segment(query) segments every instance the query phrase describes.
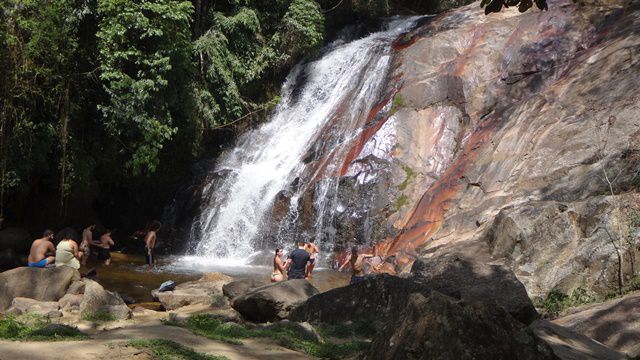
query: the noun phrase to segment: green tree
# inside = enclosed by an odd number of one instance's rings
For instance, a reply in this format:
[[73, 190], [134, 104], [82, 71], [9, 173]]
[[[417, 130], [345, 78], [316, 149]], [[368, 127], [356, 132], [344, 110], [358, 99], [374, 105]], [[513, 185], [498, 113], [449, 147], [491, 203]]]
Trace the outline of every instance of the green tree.
[[159, 154], [165, 143], [169, 141], [178, 130], [173, 121], [172, 111], [178, 98], [176, 94], [189, 80], [188, 76], [182, 78], [180, 74], [187, 74], [191, 65], [190, 18], [193, 8], [190, 2], [171, 0], [100, 0], [98, 10], [101, 18], [97, 35], [99, 40], [100, 77], [108, 100], [99, 106], [104, 118], [104, 125], [108, 132], [121, 146], [121, 150], [127, 154], [127, 167], [135, 174], [154, 172], [159, 162]]
[[73, 138], [69, 131], [72, 112], [74, 108], [70, 95], [77, 83], [78, 27], [85, 14], [84, 7], [71, 0], [49, 0], [44, 7], [41, 1], [29, 0], [25, 1], [3, 0], [1, 6], [0, 45], [3, 49], [0, 56], [0, 79], [3, 85], [0, 91], [1, 110], [0, 117], [0, 214], [8, 193], [26, 185], [27, 179], [43, 174], [59, 172], [60, 210], [64, 209], [64, 202], [74, 175], [74, 154], [71, 149]]
[[[267, 75], [287, 70], [292, 64], [306, 54], [318, 48], [324, 40], [324, 16], [318, 4], [312, 0], [280, 0], [269, 2], [255, 0], [231, 2], [225, 8], [214, 8], [208, 30], [195, 41], [195, 49], [199, 70], [197, 82], [194, 90], [198, 113], [202, 129], [224, 125], [274, 105], [273, 97], [265, 96], [265, 85], [268, 81]], [[255, 91], [257, 87], [263, 91]]]

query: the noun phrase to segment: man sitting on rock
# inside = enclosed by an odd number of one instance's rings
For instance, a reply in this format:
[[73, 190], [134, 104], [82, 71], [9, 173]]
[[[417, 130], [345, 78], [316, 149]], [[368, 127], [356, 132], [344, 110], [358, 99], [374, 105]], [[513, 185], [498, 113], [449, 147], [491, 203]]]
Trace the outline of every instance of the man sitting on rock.
[[55, 256], [46, 256], [49, 254], [54, 254], [56, 250], [52, 242], [54, 235], [53, 230], [45, 230], [42, 238], [34, 240], [32, 244], [28, 258], [28, 266], [31, 267], [44, 268], [55, 261]]
[[307, 276], [307, 265], [310, 261], [310, 257], [309, 253], [305, 249], [305, 241], [298, 241], [297, 244], [298, 248], [288, 255], [288, 259], [285, 265], [285, 269], [288, 269], [288, 280], [297, 279], [305, 279]]

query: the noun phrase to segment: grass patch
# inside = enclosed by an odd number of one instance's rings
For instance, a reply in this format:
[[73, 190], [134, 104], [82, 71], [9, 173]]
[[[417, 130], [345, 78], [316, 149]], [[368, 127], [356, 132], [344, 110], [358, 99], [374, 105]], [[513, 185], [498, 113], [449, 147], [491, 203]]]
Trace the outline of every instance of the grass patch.
[[84, 333], [80, 332], [77, 328], [60, 324], [52, 324], [43, 317], [39, 318], [32, 315], [22, 318], [16, 318], [9, 316], [0, 320], [0, 339], [15, 340], [50, 341], [75, 340], [80, 340], [88, 338]]
[[407, 196], [405, 194], [401, 194], [396, 201], [395, 205], [396, 209], [396, 211], [399, 211], [401, 208], [403, 206], [407, 204], [408, 204], [409, 200]]
[[[241, 339], [260, 337], [273, 339], [281, 346], [322, 358], [336, 359], [348, 357], [364, 350], [368, 347], [368, 343], [364, 341], [353, 341], [340, 344], [329, 342], [321, 343], [307, 337], [288, 326], [277, 324], [267, 329], [250, 329], [234, 323], [224, 323], [221, 319], [205, 315], [197, 315], [189, 318], [186, 323], [164, 322], [165, 325], [185, 327], [195, 334], [212, 339], [234, 344], [242, 344]], [[319, 332], [327, 334], [340, 334], [341, 332], [347, 336], [357, 333], [360, 335], [376, 333], [365, 324], [358, 322], [350, 325], [334, 325]], [[335, 336], [342, 338], [346, 336]]]
[[398, 111], [398, 109], [404, 106], [405, 104], [403, 97], [398, 93], [394, 96], [392, 103], [392, 107], [390, 112], [392, 116], [394, 114]]
[[118, 319], [112, 313], [105, 311], [95, 311], [97, 312], [83, 313], [81, 317], [83, 319], [82, 320], [94, 322], [103, 322], [114, 321]]
[[403, 192], [413, 180], [416, 176], [416, 172], [407, 165], [403, 164], [401, 166], [403, 170], [405, 173], [405, 178], [403, 182], [399, 185], [398, 184], [398, 189]]
[[154, 339], [150, 340], [133, 340], [128, 343], [128, 345], [139, 349], [147, 349], [151, 352], [151, 356], [155, 359], [162, 360], [226, 360], [227, 358], [223, 356], [214, 356], [197, 352], [189, 348], [170, 340], [160, 339]]
[[577, 288], [569, 295], [553, 290], [541, 304], [541, 312], [543, 316], [554, 318], [560, 315], [565, 310], [569, 308], [596, 302], [597, 298], [592, 294], [583, 288]]

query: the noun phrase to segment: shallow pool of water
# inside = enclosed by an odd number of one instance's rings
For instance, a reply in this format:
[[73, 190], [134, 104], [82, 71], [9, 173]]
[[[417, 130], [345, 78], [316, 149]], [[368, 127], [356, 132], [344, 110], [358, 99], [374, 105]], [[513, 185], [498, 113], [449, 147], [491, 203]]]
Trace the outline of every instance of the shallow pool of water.
[[[193, 258], [172, 256], [160, 258], [154, 270], [148, 272], [144, 257], [139, 255], [122, 254], [117, 252], [112, 252], [112, 264], [108, 266], [96, 261], [89, 261], [83, 272], [90, 268], [95, 268], [97, 274], [93, 279], [97, 281], [107, 290], [116, 291], [120, 294], [128, 296], [139, 302], [152, 301], [151, 291], [158, 288], [161, 283], [168, 280], [172, 280], [179, 284], [186, 281], [197, 280], [204, 272], [221, 272], [236, 279], [253, 278], [269, 283], [271, 270], [269, 266], [252, 265], [234, 266], [230, 263], [222, 263], [209, 262], [205, 264], [201, 263], [195, 263]], [[313, 273], [313, 278], [309, 281], [322, 292], [338, 287], [348, 285], [349, 274], [325, 268], [316, 268]]]

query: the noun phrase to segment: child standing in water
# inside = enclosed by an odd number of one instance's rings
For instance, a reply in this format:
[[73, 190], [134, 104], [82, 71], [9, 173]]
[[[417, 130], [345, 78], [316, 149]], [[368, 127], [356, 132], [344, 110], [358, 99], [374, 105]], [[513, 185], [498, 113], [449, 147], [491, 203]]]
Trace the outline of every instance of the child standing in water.
[[307, 278], [311, 279], [312, 277], [312, 272], [315, 266], [315, 263], [319, 250], [315, 243], [313, 242], [315, 241], [313, 238], [308, 241], [310, 242], [305, 245], [305, 250], [309, 253], [310, 257], [309, 263], [306, 270]]
[[147, 271], [149, 271], [153, 268], [156, 261], [153, 251], [157, 237], [157, 231], [159, 231], [161, 227], [161, 223], [158, 221], [154, 221], [149, 225], [149, 230], [146, 235], [144, 240], [145, 244], [146, 256], [146, 262], [148, 266]]

